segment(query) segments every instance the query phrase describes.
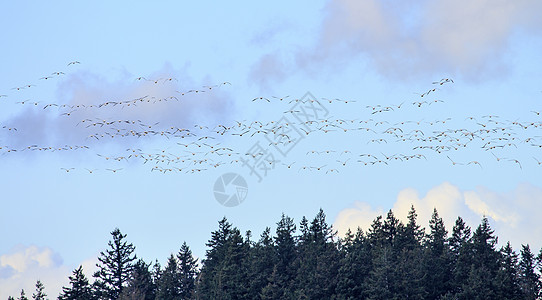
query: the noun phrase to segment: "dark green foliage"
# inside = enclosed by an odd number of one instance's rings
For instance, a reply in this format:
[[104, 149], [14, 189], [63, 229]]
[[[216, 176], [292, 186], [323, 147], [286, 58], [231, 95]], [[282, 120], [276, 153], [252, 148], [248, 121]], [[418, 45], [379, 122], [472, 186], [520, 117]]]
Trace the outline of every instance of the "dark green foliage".
[[522, 245], [521, 253], [521, 257], [519, 263], [520, 282], [520, 286], [522, 293], [524, 299], [537, 299], [540, 295], [540, 275], [536, 273], [535, 269], [537, 264], [536, 259], [534, 255], [531, 251], [529, 245]]
[[503, 299], [523, 299], [522, 293], [520, 287], [518, 265], [518, 256], [513, 250], [509, 241], [500, 251], [502, 260], [500, 269], [496, 279], [496, 285], [500, 287], [499, 291], [498, 298]]
[[134, 264], [132, 273], [127, 285], [122, 292], [119, 299], [124, 300], [138, 299], [139, 300], [155, 300], [155, 295], [156, 287], [154, 283], [152, 278], [152, 274], [149, 270], [150, 264], [145, 263], [141, 258]]
[[180, 297], [183, 299], [188, 299], [192, 298], [195, 294], [196, 283], [196, 279], [198, 274], [197, 263], [197, 259], [193, 258], [192, 252], [186, 242], [183, 243], [177, 255], [178, 263], [178, 270], [180, 289]]
[[24, 291], [24, 289], [23, 290], [22, 288], [21, 293], [19, 298], [16, 299], [21, 300], [28, 300]]
[[339, 255], [337, 247], [333, 240], [335, 235], [332, 229], [326, 222], [324, 211], [321, 209], [311, 223], [298, 245], [299, 251], [296, 265], [298, 269], [296, 279], [296, 298], [321, 299], [329, 299], [335, 294], [337, 285], [337, 276], [339, 268]]
[[45, 289], [43, 284], [39, 279], [36, 283], [36, 291], [37, 292], [33, 293], [32, 298], [35, 300], [46, 300], [47, 295], [46, 294], [44, 291], [44, 289]]
[[[509, 243], [497, 250], [497, 239], [485, 216], [473, 234], [461, 217], [457, 218], [449, 237], [443, 221], [435, 208], [429, 223], [428, 231], [418, 224], [416, 210], [412, 206], [405, 225], [390, 211], [385, 216], [378, 216], [365, 233], [360, 227], [354, 234], [350, 230], [343, 239], [337, 238], [322, 209], [312, 220], [302, 217], [297, 233], [294, 220], [283, 213], [273, 236], [269, 227], [265, 229], [256, 243], [248, 230], [244, 236], [224, 218], [218, 222], [218, 229], [211, 233], [205, 257], [199, 266], [187, 244], [183, 243], [177, 254], [171, 254], [163, 269], [157, 261], [151, 265], [136, 259], [135, 247], [125, 241], [126, 236], [116, 229], [112, 232], [113, 238], [109, 243], [109, 249], [100, 254], [95, 280], [91, 285], [83, 273], [82, 266], [73, 271], [68, 288], [64, 286], [58, 300], [167, 300], [190, 299], [460, 299], [541, 299], [542, 249], [536, 258], [527, 245], [523, 245], [518, 256]], [[38, 280], [33, 299], [45, 300], [44, 286]], [[23, 289], [18, 299], [28, 300]]]
[[432, 299], [437, 299], [442, 296], [451, 291], [452, 275], [451, 252], [448, 246], [447, 237], [447, 231], [444, 225], [442, 218], [440, 218], [436, 209], [434, 209], [431, 219], [429, 222], [430, 232], [426, 240], [424, 258], [424, 271], [426, 275], [424, 281], [425, 289], [427, 293], [427, 298]]
[[250, 247], [249, 243], [244, 241], [239, 230], [228, 223], [225, 217], [219, 223], [219, 229], [213, 232], [211, 238], [207, 244], [210, 248], [207, 252], [206, 258], [203, 263], [199, 285], [196, 291], [201, 299], [248, 299], [249, 295], [247, 282], [249, 282], [248, 274], [249, 264], [248, 260]]
[[96, 280], [93, 285], [95, 295], [100, 299], [106, 299], [115, 300], [119, 298], [123, 290], [126, 286], [134, 268], [134, 262], [137, 258], [134, 253], [135, 249], [133, 245], [126, 242], [126, 234], [122, 234], [117, 227], [111, 234], [113, 239], [108, 242], [109, 248], [105, 252], [101, 252], [98, 258], [99, 262], [96, 266], [100, 269], [95, 272], [94, 276]]
[[157, 299], [166, 300], [174, 300], [181, 299], [180, 295], [181, 293], [181, 287], [180, 278], [178, 272], [178, 268], [177, 261], [174, 255], [171, 254], [167, 262], [165, 269], [161, 272], [160, 277], [158, 281], [157, 288]]
[[58, 300], [90, 300], [94, 299], [92, 294], [91, 287], [88, 280], [83, 272], [82, 266], [78, 266], [80, 267], [74, 270], [72, 276], [69, 277], [70, 283], [70, 287], [62, 287], [63, 292], [59, 295]]

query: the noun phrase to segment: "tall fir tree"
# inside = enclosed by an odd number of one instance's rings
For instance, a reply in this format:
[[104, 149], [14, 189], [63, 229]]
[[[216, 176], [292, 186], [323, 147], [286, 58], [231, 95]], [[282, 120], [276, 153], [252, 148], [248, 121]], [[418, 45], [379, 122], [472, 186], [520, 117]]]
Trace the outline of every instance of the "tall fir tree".
[[152, 274], [150, 270], [149, 271], [150, 264], [145, 263], [141, 258], [133, 265], [133, 270], [129, 279], [127, 285], [123, 290], [119, 299], [122, 300], [154, 300], [156, 297], [156, 287], [153, 281]]
[[126, 241], [126, 234], [122, 234], [120, 230], [117, 228], [111, 232], [113, 239], [108, 242], [109, 248], [105, 252], [101, 252], [98, 258], [99, 262], [95, 265], [100, 269], [94, 273], [93, 277], [96, 279], [93, 285], [95, 292], [99, 299], [117, 300], [126, 286], [134, 268], [134, 262], [138, 258], [134, 253], [136, 247]]
[[361, 228], [358, 228], [355, 235], [348, 230], [345, 240], [341, 249], [342, 254], [340, 266], [338, 274], [337, 293], [339, 299], [364, 299], [368, 296], [364, 288], [368, 275], [372, 268], [372, 262], [369, 244]]
[[33, 292], [32, 298], [35, 300], [46, 300], [47, 295], [45, 292], [45, 288], [43, 284], [40, 280], [37, 280], [36, 285], [35, 284], [36, 290], [34, 294]]
[[206, 258], [203, 262], [203, 265], [197, 290], [198, 296], [202, 299], [248, 299], [248, 287], [246, 283], [248, 282], [248, 260], [250, 248], [249, 243], [244, 241], [240, 231], [232, 226], [225, 217], [219, 223], [219, 229], [211, 233], [211, 238], [206, 245], [210, 248], [206, 253]]
[[496, 279], [500, 266], [501, 259], [500, 254], [496, 249], [497, 239], [489, 224], [487, 217], [483, 217], [482, 221], [473, 234], [472, 239], [471, 266], [468, 275], [467, 282], [463, 284], [462, 291], [458, 294], [460, 298], [469, 299], [496, 299], [499, 292], [499, 288], [495, 279]]
[[524, 299], [520, 288], [518, 266], [518, 255], [512, 248], [510, 242], [506, 242], [508, 243], [500, 249], [502, 259], [501, 266], [496, 279], [496, 284], [499, 288], [497, 297], [500, 299]]
[[450, 295], [456, 295], [461, 292], [463, 288], [467, 283], [468, 278], [473, 258], [472, 253], [471, 233], [471, 229], [459, 215], [453, 227], [452, 234], [449, 239], [449, 244], [451, 256], [452, 270], [452, 275], [453, 277]]
[[175, 257], [172, 253], [168, 259], [167, 264], [165, 268], [161, 273], [160, 278], [158, 282], [157, 289], [156, 298], [162, 300], [176, 300], [181, 299], [180, 283], [178, 271], [178, 265]]
[[520, 254], [519, 268], [520, 278], [520, 286], [524, 299], [530, 300], [533, 299], [539, 299], [540, 295], [541, 286], [540, 279], [540, 275], [536, 271], [536, 264], [537, 264], [535, 256], [531, 251], [529, 245], [523, 245]]
[[186, 242], [183, 242], [179, 251], [177, 255], [179, 280], [180, 288], [180, 295], [182, 299], [190, 299], [195, 296], [196, 280], [198, 273], [198, 264], [197, 259], [193, 257], [192, 252]]
[[425, 266], [425, 272], [426, 276], [424, 282], [425, 288], [427, 292], [427, 298], [432, 299], [436, 299], [451, 291], [452, 281], [451, 256], [448, 246], [447, 231], [441, 217], [440, 217], [436, 208], [434, 208], [432, 216], [429, 222], [430, 232], [426, 241]]
[[58, 300], [93, 300], [94, 298], [92, 293], [91, 286], [88, 280], [83, 272], [83, 268], [81, 264], [77, 269], [74, 270], [71, 276], [69, 276], [69, 287], [63, 287], [61, 293], [58, 298]]
[[24, 291], [24, 289], [22, 289], [20, 295], [21, 296], [18, 298], [16, 299], [21, 300], [29, 300]]
[[273, 239], [271, 235], [271, 230], [268, 226], [261, 235], [259, 241], [255, 244], [250, 252], [250, 266], [249, 277], [251, 278], [249, 292], [251, 298], [264, 298], [264, 289], [271, 283], [272, 279], [275, 262]]
[[327, 224], [325, 214], [321, 208], [310, 224], [308, 231], [303, 238], [299, 246], [299, 252], [297, 264], [298, 270], [296, 280], [297, 285], [296, 292], [296, 298], [321, 299], [329, 299], [335, 294], [337, 285], [337, 277], [339, 266], [339, 255], [337, 246], [334, 242], [335, 233], [332, 228]]
[[[297, 269], [295, 265], [297, 254], [295, 232], [296, 234], [296, 226], [293, 219], [283, 213], [279, 222], [277, 222], [276, 234], [274, 238], [274, 251], [273, 257], [275, 258], [274, 267], [271, 276], [270, 281], [266, 287], [266, 291], [267, 295], [272, 295], [267, 298], [271, 299], [275, 298], [290, 299], [294, 297], [295, 287], [295, 278], [297, 273]], [[308, 221], [304, 218], [305, 222], [302, 222], [306, 228], [305, 235], [308, 236]]]

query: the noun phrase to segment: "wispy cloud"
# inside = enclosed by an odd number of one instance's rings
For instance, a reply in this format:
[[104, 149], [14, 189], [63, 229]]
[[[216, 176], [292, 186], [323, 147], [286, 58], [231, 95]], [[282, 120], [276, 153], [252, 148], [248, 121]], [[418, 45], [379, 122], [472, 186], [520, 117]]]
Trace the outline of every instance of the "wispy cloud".
[[[477, 0], [473, 1], [461, 0], [457, 1], [443, 0], [418, 2], [408, 1], [404, 3], [370, 0], [336, 0], [328, 2], [324, 9], [325, 13], [317, 38], [311, 46], [300, 45], [298, 49], [292, 49], [291, 54], [295, 59], [295, 69], [305, 70], [309, 74], [314, 74], [316, 70], [337, 70], [357, 59], [364, 59], [381, 74], [392, 79], [407, 80], [424, 76], [431, 78], [435, 76], [459, 76], [474, 81], [506, 75], [510, 65], [506, 55], [510, 53], [510, 45], [517, 33], [525, 33], [530, 37], [540, 38], [542, 30], [542, 23], [536, 13], [542, 10], [542, 2], [534, 0], [504, 1]], [[265, 54], [255, 65], [260, 69], [269, 61], [279, 66], [291, 58], [275, 54]], [[280, 79], [271, 72], [269, 80]]]

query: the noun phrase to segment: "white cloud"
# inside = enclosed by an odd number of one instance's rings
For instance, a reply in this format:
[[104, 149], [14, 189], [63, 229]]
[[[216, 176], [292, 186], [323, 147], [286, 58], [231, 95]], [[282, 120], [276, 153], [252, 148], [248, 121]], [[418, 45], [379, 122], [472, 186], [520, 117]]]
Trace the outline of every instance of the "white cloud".
[[343, 236], [350, 229], [354, 232], [356, 232], [358, 226], [365, 231], [369, 228], [372, 222], [378, 215], [382, 215], [383, 213], [382, 209], [373, 210], [369, 204], [364, 202], [356, 202], [353, 208], [348, 208], [341, 211], [336, 218], [334, 223], [333, 228], [338, 231], [339, 236]]
[[[448, 231], [451, 232], [456, 219], [460, 216], [474, 229], [479, 225], [482, 217], [487, 216], [493, 229], [499, 238], [500, 244], [510, 241], [516, 250], [523, 244], [530, 244], [532, 249], [537, 252], [542, 246], [542, 220], [537, 214], [542, 208], [542, 189], [527, 183], [519, 185], [515, 190], [507, 193], [500, 193], [491, 191], [484, 187], [480, 187], [473, 191], [462, 191], [457, 187], [449, 183], [445, 182], [429, 190], [425, 196], [421, 197], [415, 189], [409, 188], [401, 191], [398, 195], [392, 209], [396, 217], [407, 223], [407, 214], [413, 204], [418, 214], [418, 223], [428, 229], [428, 223], [435, 207], [443, 220]], [[386, 209], [372, 209], [369, 204], [362, 202], [356, 202], [355, 207], [342, 210], [337, 216], [333, 225], [342, 237], [348, 228], [354, 230], [359, 226], [366, 231], [376, 216], [381, 215]]]
[[[49, 299], [56, 299], [63, 287], [68, 285], [69, 280], [68, 278], [76, 267], [70, 267], [63, 264], [62, 259], [59, 254], [47, 247], [39, 247], [34, 245], [26, 246], [19, 245], [13, 249], [8, 253], [0, 255], [0, 299], [7, 299], [9, 295], [17, 298], [20, 294], [21, 289], [24, 289], [27, 296], [31, 296], [35, 289], [36, 280], [41, 280], [45, 287], [45, 291]], [[95, 265], [97, 261], [96, 257], [82, 262], [84, 272], [91, 279], [92, 272], [96, 269]]]

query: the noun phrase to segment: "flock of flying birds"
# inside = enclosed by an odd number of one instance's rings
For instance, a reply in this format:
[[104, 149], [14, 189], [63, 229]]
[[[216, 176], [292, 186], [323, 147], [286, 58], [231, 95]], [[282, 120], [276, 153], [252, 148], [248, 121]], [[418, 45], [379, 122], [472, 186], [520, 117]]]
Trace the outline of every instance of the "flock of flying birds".
[[[84, 144], [58, 146], [31, 144], [21, 147], [5, 146], [21, 131], [13, 124], [0, 122], [0, 154], [5, 155], [15, 155], [22, 152], [48, 152], [83, 151], [111, 163], [112, 167], [103, 169], [63, 167], [59, 170], [67, 173], [80, 171], [92, 174], [100, 171], [119, 173], [125, 170], [126, 165], [133, 162], [148, 165], [151, 172], [174, 173], [197, 173], [225, 166], [240, 165], [263, 171], [280, 167], [300, 172], [315, 171], [338, 174], [344, 167], [382, 165], [432, 159], [437, 155], [454, 166], [460, 165], [483, 168], [484, 163], [479, 160], [458, 160], [455, 154], [467, 149], [476, 149], [485, 153], [495, 162], [513, 164], [522, 169], [526, 163], [542, 166], [542, 157], [533, 156], [527, 161], [508, 155], [518, 148], [542, 149], [542, 120], [539, 111], [532, 111], [533, 121], [505, 120], [496, 115], [472, 116], [459, 120], [449, 118], [433, 120], [397, 120], [388, 116], [400, 116], [400, 111], [405, 109], [424, 110], [434, 105], [440, 105], [446, 101], [431, 97], [446, 85], [455, 83], [449, 77], [435, 82], [426, 92], [417, 94], [415, 99], [392, 105], [360, 105], [356, 100], [282, 96], [256, 97], [245, 101], [257, 105], [269, 105], [280, 104], [289, 105], [276, 120], [236, 120], [222, 124], [192, 124], [183, 127], [122, 117], [110, 119], [97, 116], [88, 117], [92, 111], [109, 111], [113, 108], [129, 109], [138, 105], [174, 105], [231, 84], [227, 82], [184, 91], [176, 91], [175, 95], [164, 97], [146, 95], [132, 99], [91, 103], [47, 103], [30, 99], [20, 101], [23, 91], [37, 88], [39, 82], [51, 81], [66, 76], [66, 72], [57, 71], [40, 78], [36, 84], [26, 84], [12, 88], [10, 93], [0, 95], [0, 102], [10, 102], [17, 105], [30, 106], [56, 114], [56, 118], [70, 118], [74, 130], [85, 133]], [[292, 149], [301, 140], [310, 145], [310, 137], [319, 138], [337, 134], [351, 135], [353, 141], [348, 149], [325, 148], [314, 149], [302, 154], [306, 159], [301, 161], [298, 154], [295, 161], [288, 161], [288, 156], [270, 155], [273, 149]], [[339, 118], [307, 113], [316, 106], [335, 105], [353, 105], [350, 111], [358, 109], [363, 118]], [[124, 152], [112, 154], [101, 153], [100, 143], [116, 143], [130, 145]], [[155, 85], [174, 84], [179, 80], [173, 77], [149, 79], [137, 76], [133, 81]], [[144, 139], [149, 139], [154, 146], [157, 140], [164, 145], [164, 149], [148, 150], [141, 146]], [[258, 146], [247, 149], [245, 142], [259, 141]], [[86, 118], [76, 119], [80, 111], [86, 111]], [[455, 128], [450, 125], [458, 120], [462, 126]], [[79, 61], [72, 61], [67, 66], [78, 65]]]

